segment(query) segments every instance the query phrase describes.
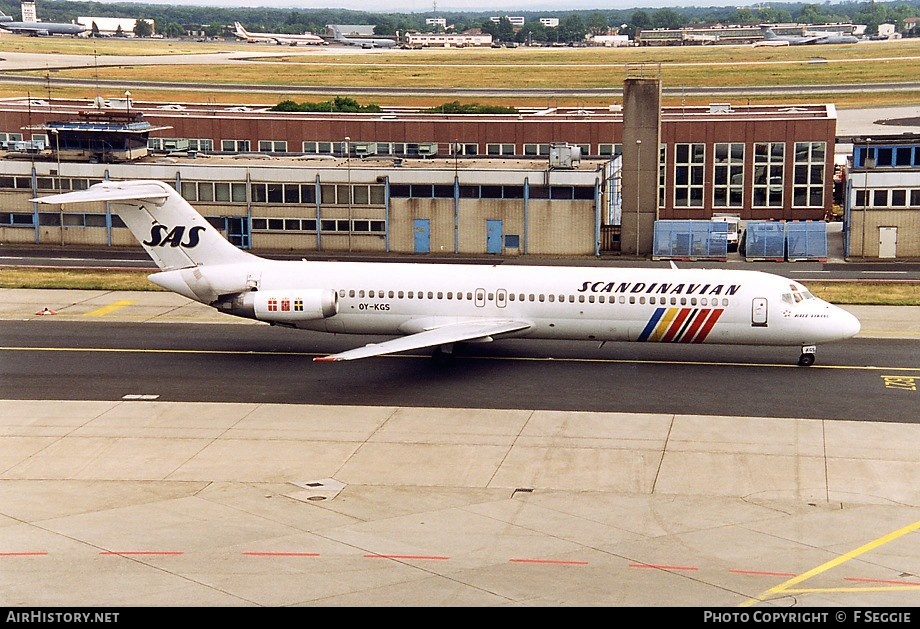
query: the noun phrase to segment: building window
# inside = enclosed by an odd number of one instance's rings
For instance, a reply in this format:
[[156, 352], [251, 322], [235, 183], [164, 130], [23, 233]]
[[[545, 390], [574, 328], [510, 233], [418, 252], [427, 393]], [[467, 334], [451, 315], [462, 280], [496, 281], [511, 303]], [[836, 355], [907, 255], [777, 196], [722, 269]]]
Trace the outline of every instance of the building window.
[[29, 227], [34, 227], [34, 216], [32, 213], [0, 212], [0, 226]]
[[743, 190], [744, 143], [716, 143], [714, 147], [713, 166], [713, 207], [743, 207]]
[[793, 205], [797, 207], [824, 207], [826, 143], [822, 142], [796, 142], [795, 147], [795, 154], [793, 188]]
[[659, 178], [658, 185], [658, 208], [665, 206], [666, 191], [667, 155], [667, 147], [665, 144], [661, 144], [659, 150]]
[[188, 150], [192, 151], [207, 152], [212, 152], [214, 149], [214, 143], [212, 139], [188, 139]]
[[523, 144], [524, 156], [531, 157], [548, 157], [550, 153], [550, 144]]
[[478, 144], [470, 143], [454, 142], [456, 143], [451, 143], [449, 154], [452, 155], [466, 155], [471, 156], [478, 155]]
[[486, 145], [486, 154], [489, 156], [513, 156], [515, 153], [515, 145], [507, 143], [491, 143]]
[[611, 157], [615, 155], [622, 154], [622, 144], [618, 143], [602, 143], [598, 145], [598, 155], [604, 157]]
[[283, 153], [287, 153], [287, 142], [279, 140], [260, 140], [258, 143], [258, 152]]
[[22, 141], [23, 137], [21, 133], [0, 133], [0, 148], [6, 149], [9, 148], [9, 144], [13, 142], [18, 142]]
[[237, 153], [250, 151], [250, 140], [231, 140], [221, 140], [221, 150], [224, 152], [228, 152]]
[[780, 142], [769, 142], [765, 143], [754, 143], [754, 165], [753, 194], [752, 207], [782, 207], [784, 181], [783, 176], [785, 144]]
[[705, 144], [699, 143], [686, 144], [678, 143], [675, 147], [674, 207], [703, 207], [703, 192], [705, 161]]

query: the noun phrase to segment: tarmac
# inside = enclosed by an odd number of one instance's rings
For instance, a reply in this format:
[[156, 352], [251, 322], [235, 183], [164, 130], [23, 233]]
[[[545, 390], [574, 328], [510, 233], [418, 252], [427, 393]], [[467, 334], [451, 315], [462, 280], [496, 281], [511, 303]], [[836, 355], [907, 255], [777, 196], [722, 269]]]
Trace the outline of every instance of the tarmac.
[[[920, 589], [920, 425], [748, 417], [431, 408], [206, 403], [184, 404], [134, 399], [71, 402], [20, 400], [6, 387], [0, 412], [0, 601], [10, 607], [466, 606], [688, 606], [692, 607], [761, 606], [914, 606]], [[243, 322], [169, 293], [0, 289], [0, 320], [46, 318], [158, 324]], [[864, 322], [860, 335], [920, 339], [920, 307], [846, 307]]]

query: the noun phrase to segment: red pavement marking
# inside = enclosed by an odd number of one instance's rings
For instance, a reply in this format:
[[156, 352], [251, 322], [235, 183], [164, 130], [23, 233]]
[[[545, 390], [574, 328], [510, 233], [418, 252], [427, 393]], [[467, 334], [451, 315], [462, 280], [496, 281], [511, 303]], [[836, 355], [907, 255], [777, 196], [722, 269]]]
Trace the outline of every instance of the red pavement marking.
[[562, 565], [588, 565], [588, 561], [564, 560], [540, 559], [531, 559], [511, 558], [508, 562], [515, 563], [551, 564]]
[[32, 556], [47, 556], [49, 552], [45, 551], [25, 551], [21, 552], [0, 552], [0, 557], [9, 557]]
[[920, 588], [920, 582], [911, 581], [888, 580], [851, 577], [844, 577], [844, 581], [850, 581], [864, 583], [875, 583], [897, 585], [915, 586]]
[[695, 567], [683, 566], [665, 565], [647, 564], [629, 564], [629, 567], [636, 568], [643, 568], [658, 569], [669, 570], [692, 571], [696, 571], [699, 569]]
[[101, 551], [99, 555], [114, 555], [125, 556], [148, 555], [181, 555], [185, 553], [182, 551]]
[[440, 556], [414, 555], [382, 554], [367, 554], [363, 557], [371, 559], [400, 559], [423, 560], [448, 560], [450, 557]]
[[736, 569], [730, 569], [729, 573], [758, 576], [770, 576], [785, 577], [789, 578], [797, 576], [795, 573], [789, 573], [765, 571], [744, 570]]
[[257, 551], [245, 551], [242, 555], [251, 556], [276, 557], [319, 557], [321, 554], [314, 552], [279, 552]]

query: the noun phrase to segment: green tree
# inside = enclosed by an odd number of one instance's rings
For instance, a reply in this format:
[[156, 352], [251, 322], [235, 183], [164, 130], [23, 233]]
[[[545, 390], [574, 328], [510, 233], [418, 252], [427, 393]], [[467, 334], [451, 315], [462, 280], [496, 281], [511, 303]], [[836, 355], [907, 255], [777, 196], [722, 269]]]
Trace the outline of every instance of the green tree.
[[560, 21], [559, 30], [559, 37], [561, 41], [571, 42], [584, 41], [587, 30], [580, 14], [574, 13], [567, 16]]
[[133, 31], [136, 37], [150, 37], [153, 33], [153, 27], [151, 23], [145, 20], [137, 20], [134, 27]]
[[547, 38], [546, 28], [539, 22], [535, 22], [531, 21], [524, 24], [515, 35], [515, 41], [524, 44], [530, 44], [534, 42], [545, 42]]
[[601, 12], [595, 12], [589, 17], [587, 25], [587, 32], [593, 36], [602, 35], [606, 35], [608, 31], [609, 27], [606, 17]]
[[166, 37], [175, 38], [185, 35], [185, 30], [182, 25], [174, 21], [166, 24], [162, 31]]
[[634, 29], [647, 29], [651, 27], [652, 21], [649, 15], [646, 11], [640, 9], [633, 12], [631, 22]]
[[655, 28], [672, 29], [676, 29], [684, 26], [686, 22], [684, 17], [675, 10], [668, 8], [664, 8], [655, 11], [652, 15], [652, 23]]
[[813, 4], [804, 4], [798, 14], [797, 21], [801, 24], [816, 24], [823, 23], [827, 20], [821, 8]]
[[492, 35], [500, 41], [509, 42], [514, 40], [514, 29], [508, 17], [501, 17], [498, 23], [497, 35]]

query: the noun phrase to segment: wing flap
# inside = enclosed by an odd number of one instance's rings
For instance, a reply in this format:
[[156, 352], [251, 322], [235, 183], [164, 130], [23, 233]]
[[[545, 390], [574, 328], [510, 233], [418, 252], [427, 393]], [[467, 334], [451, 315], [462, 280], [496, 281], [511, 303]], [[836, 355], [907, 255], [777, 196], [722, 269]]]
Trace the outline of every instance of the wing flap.
[[314, 361], [346, 361], [412, 350], [465, 341], [491, 341], [493, 336], [513, 333], [528, 329], [532, 324], [523, 321], [503, 320], [491, 320], [487, 321], [470, 321], [445, 325], [379, 343], [374, 343], [336, 354], [314, 358]]

